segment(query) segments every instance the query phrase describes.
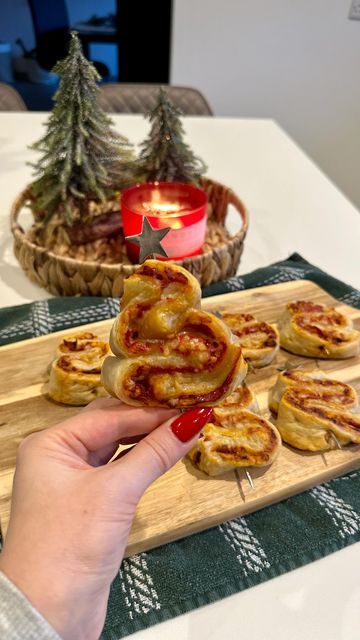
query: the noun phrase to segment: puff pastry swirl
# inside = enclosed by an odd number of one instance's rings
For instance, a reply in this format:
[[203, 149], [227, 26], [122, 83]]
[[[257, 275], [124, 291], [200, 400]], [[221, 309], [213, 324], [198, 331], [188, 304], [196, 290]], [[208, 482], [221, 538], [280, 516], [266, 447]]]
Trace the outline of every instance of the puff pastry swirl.
[[337, 447], [337, 441], [341, 444], [355, 443], [360, 444], [360, 417], [357, 394], [354, 388], [344, 383], [327, 378], [322, 372], [311, 372], [307, 374], [291, 370], [280, 374], [270, 399], [270, 408], [277, 410], [277, 420], [276, 425], [284, 441], [298, 449], [313, 451], [325, 451]]
[[254, 316], [250, 314], [232, 313], [226, 312], [222, 314], [222, 318], [232, 331], [239, 339], [245, 360], [253, 367], [262, 367], [271, 363], [279, 349], [280, 338], [276, 326], [263, 321], [256, 320]]
[[237, 340], [224, 323], [213, 315], [200, 310], [200, 287], [198, 282], [191, 274], [181, 267], [157, 260], [147, 260], [137, 271], [125, 281], [120, 313], [111, 330], [110, 343], [114, 356], [106, 358], [102, 370], [102, 382], [109, 393], [131, 405], [182, 407], [197, 405], [214, 405], [221, 401], [241, 383], [247, 372], [247, 367]]
[[333, 309], [320, 304], [315, 304], [309, 301], [296, 301], [288, 304], [284, 313], [279, 322], [280, 340], [281, 347], [295, 354], [319, 358], [349, 358], [358, 354], [360, 346], [360, 332], [353, 329], [351, 319]]
[[278, 431], [269, 421], [248, 410], [236, 406], [232, 407], [216, 407], [213, 411], [213, 419], [203, 429], [196, 446], [191, 450], [188, 456], [194, 465], [204, 472], [211, 476], [215, 476], [236, 468], [253, 466], [262, 467], [270, 465], [275, 459], [280, 451], [281, 439]]
[[90, 332], [82, 332], [67, 336], [61, 341], [57, 349], [57, 357], [51, 365], [48, 389], [48, 394], [53, 400], [66, 404], [77, 406], [85, 405], [97, 398], [108, 395], [101, 383], [101, 367], [104, 359], [110, 351], [109, 345]]
[[258, 404], [255, 396], [251, 390], [247, 385], [243, 383], [242, 385], [237, 388], [221, 403], [220, 407], [235, 407], [245, 409], [252, 411], [256, 413], [258, 410]]
[[307, 390], [306, 393], [311, 392], [315, 396], [321, 397], [324, 402], [335, 404], [347, 410], [352, 411], [358, 406], [358, 397], [354, 388], [347, 384], [327, 377], [324, 372], [318, 369], [304, 371], [298, 368], [286, 370], [278, 374], [275, 386], [271, 390], [269, 396], [269, 407], [272, 413], [277, 415], [280, 401], [286, 391], [295, 386], [299, 386]]

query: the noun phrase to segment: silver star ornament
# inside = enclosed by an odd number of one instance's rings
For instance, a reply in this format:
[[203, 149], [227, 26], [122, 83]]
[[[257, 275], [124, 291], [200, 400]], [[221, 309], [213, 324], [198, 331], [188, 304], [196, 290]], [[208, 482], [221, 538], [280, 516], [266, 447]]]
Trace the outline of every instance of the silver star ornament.
[[144, 216], [143, 218], [142, 227], [140, 234], [125, 237], [125, 240], [129, 241], [140, 247], [139, 263], [142, 263], [149, 257], [161, 256], [168, 257], [166, 250], [162, 246], [161, 241], [167, 234], [171, 228], [167, 227], [159, 229], [153, 229], [148, 219]]

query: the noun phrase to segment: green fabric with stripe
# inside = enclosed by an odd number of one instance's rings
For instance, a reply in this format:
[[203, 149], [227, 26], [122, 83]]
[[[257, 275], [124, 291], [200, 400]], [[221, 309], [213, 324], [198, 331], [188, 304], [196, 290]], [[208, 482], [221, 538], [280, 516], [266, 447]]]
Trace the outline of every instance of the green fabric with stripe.
[[[306, 564], [360, 540], [360, 471], [354, 472], [245, 517], [241, 517], [204, 532], [124, 560], [117, 576], [112, 585], [107, 615], [101, 640], [117, 640], [131, 633], [232, 594]], [[118, 301], [104, 298], [61, 298], [0, 310], [0, 345], [115, 316], [118, 309]], [[205, 297], [264, 285], [300, 279], [312, 280], [338, 299], [360, 309], [360, 292], [332, 277], [305, 261], [296, 253], [286, 260], [209, 287], [202, 293]]]

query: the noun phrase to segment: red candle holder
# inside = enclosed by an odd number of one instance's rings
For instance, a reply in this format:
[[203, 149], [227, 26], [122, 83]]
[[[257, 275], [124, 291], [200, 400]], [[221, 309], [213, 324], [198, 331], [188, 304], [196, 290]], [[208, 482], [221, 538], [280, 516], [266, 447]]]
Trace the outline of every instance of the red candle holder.
[[[208, 202], [206, 193], [201, 189], [189, 184], [174, 182], [152, 182], [135, 185], [123, 191], [121, 197], [121, 207], [124, 237], [133, 236], [141, 233], [144, 215], [155, 230], [170, 226], [170, 230], [162, 240], [161, 243], [167, 254], [169, 259], [180, 259], [200, 253], [204, 243], [206, 227], [207, 207]], [[126, 239], [126, 246], [129, 259], [134, 263], [139, 262], [139, 247]]]

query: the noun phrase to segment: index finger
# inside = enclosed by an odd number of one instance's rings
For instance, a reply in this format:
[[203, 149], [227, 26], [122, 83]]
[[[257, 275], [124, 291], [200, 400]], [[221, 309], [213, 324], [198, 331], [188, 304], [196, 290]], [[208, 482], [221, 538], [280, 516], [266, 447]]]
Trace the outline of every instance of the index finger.
[[[145, 408], [131, 407], [122, 403], [116, 403], [110, 397], [89, 411], [83, 411], [52, 429], [59, 435], [78, 453], [83, 456], [88, 452], [94, 452], [110, 445], [116, 445], [123, 437], [128, 438], [150, 432], [164, 422], [179, 413], [175, 410], [160, 408]], [[103, 402], [108, 400], [108, 403]]]

